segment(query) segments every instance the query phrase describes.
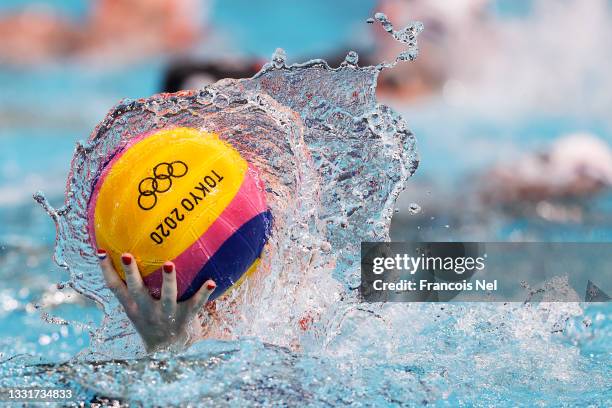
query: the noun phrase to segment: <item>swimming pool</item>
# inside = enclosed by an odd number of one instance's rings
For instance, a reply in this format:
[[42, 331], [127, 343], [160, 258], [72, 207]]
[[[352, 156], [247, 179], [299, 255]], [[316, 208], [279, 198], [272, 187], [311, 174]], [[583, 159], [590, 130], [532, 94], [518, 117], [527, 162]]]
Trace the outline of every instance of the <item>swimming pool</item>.
[[[383, 304], [373, 305], [336, 302], [326, 312], [325, 325], [302, 337], [300, 351], [252, 336], [229, 341], [204, 340], [182, 354], [110, 359], [102, 348], [98, 354], [83, 353], [104, 316], [95, 304], [65, 287], [68, 275], [50, 260], [56, 232], [51, 221], [30, 196], [43, 189], [53, 207], [60, 207], [75, 141], [84, 139], [110, 106], [122, 97], [142, 97], [156, 92], [162, 63], [155, 62], [121, 71], [82, 73], [80, 65], [55, 68], [46, 73], [3, 71], [0, 77], [8, 126], [0, 131], [0, 277], [3, 282], [0, 293], [0, 383], [4, 386], [28, 385], [70, 387], [81, 400], [104, 403], [108, 400], [154, 403], [159, 406], [193, 404], [239, 405], [378, 406], [606, 406], [610, 404], [610, 343], [612, 310], [608, 304]], [[607, 222], [612, 198], [605, 195], [591, 202], [593, 217], [590, 222], [566, 224], [497, 212], [487, 213], [484, 222], [459, 201], [424, 207], [420, 214], [410, 215], [405, 204], [432, 196], [434, 202], [459, 197], [470, 172], [496, 159], [482, 151], [502, 155], [506, 147], [546, 141], [562, 132], [586, 129], [609, 137], [609, 124], [582, 117], [523, 116], [520, 121], [508, 121], [447, 110], [436, 100], [417, 109], [411, 106], [400, 108], [416, 135], [422, 164], [410, 183], [423, 187], [419, 198], [409, 184], [390, 233], [394, 239], [469, 240], [500, 240], [523, 239], [571, 241], [609, 241], [612, 236], [612, 223]], [[282, 333], [267, 332], [263, 338], [282, 337]], [[38, 90], [48, 89], [48, 98]]]
[[[298, 352], [250, 338], [225, 342], [203, 341], [179, 357], [160, 355], [150, 358], [109, 361], [102, 356], [78, 355], [88, 344], [88, 330], [95, 330], [103, 315], [92, 302], [67, 290], [58, 290], [57, 283], [68, 279], [64, 271], [53, 264], [50, 258], [55, 232], [45, 213], [32, 202], [29, 193], [39, 188], [46, 190], [52, 203], [61, 204], [62, 181], [74, 141], [65, 136], [74, 130], [15, 129], [2, 137], [3, 163], [12, 163], [3, 174], [3, 188], [19, 191], [19, 198], [2, 206], [2, 280], [0, 326], [2, 333], [2, 384], [7, 386], [29, 384], [70, 386], [83, 400], [102, 401], [106, 397], [132, 401], [154, 401], [158, 404], [195, 402], [224, 404], [260, 404], [355, 405], [359, 406], [388, 405], [484, 406], [581, 405], [604, 406], [609, 400], [609, 370], [610, 306], [561, 304], [550, 307], [513, 304], [419, 305], [415, 304], [338, 307], [322, 338], [304, 340], [304, 351]], [[599, 224], [597, 233], [590, 226], [575, 225], [570, 235], [565, 225], [538, 225], [537, 221], [506, 218], [500, 216], [476, 235], [509, 239], [511, 230], [539, 231], [542, 238], [590, 237], [597, 241], [610, 238], [610, 229]], [[447, 220], [421, 220], [430, 237], [467, 236], [457, 227], [443, 228]], [[400, 239], [409, 239], [415, 217], [399, 215], [391, 235]], [[421, 149], [427, 167], [426, 143]], [[430, 216], [426, 205], [421, 216]]]

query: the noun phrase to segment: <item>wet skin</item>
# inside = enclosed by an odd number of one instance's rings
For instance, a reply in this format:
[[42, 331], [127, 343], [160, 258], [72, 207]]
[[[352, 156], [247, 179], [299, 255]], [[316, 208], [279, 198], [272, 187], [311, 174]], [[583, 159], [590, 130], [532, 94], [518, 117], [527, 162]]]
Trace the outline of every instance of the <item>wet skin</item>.
[[160, 299], [154, 298], [144, 284], [133, 255], [126, 253], [122, 254], [122, 266], [125, 276], [125, 283], [120, 277], [107, 254], [103, 249], [98, 249], [98, 256], [100, 264], [107, 285], [117, 298], [142, 339], [148, 353], [166, 349], [173, 345], [185, 347], [190, 341], [190, 328], [194, 318], [207, 301], [216, 287], [215, 281], [210, 280], [206, 281], [196, 294], [188, 300], [181, 302], [177, 302], [176, 266], [168, 260], [163, 266], [163, 280]]

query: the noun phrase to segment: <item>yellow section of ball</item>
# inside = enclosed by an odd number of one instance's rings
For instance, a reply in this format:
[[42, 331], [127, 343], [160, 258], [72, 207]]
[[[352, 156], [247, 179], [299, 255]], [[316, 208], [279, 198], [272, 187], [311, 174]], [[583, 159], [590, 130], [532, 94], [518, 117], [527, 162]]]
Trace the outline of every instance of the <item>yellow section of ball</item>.
[[220, 139], [217, 134], [189, 128], [174, 128], [161, 130], [147, 136], [129, 147], [107, 166], [98, 182], [94, 214], [94, 228], [97, 247], [107, 249], [116, 268], [124, 279], [119, 256], [125, 251], [134, 255], [143, 278], [157, 269], [167, 260], [172, 260], [195, 242], [210, 226], [233, 199], [240, 188], [248, 167], [247, 163], [233, 147]]

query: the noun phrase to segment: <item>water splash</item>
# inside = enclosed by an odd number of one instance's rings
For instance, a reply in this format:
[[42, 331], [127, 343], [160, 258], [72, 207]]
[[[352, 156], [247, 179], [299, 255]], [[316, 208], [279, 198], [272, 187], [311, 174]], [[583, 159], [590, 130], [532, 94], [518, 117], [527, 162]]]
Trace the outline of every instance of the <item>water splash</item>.
[[410, 214], [415, 215], [420, 213], [422, 209], [420, 205], [416, 203], [410, 203], [409, 206], [408, 210]]
[[387, 31], [396, 40], [407, 45], [407, 49], [399, 54], [396, 58], [395, 62], [404, 61], [412, 61], [416, 59], [419, 51], [417, 43], [417, 35], [424, 29], [423, 24], [419, 22], [415, 22], [402, 29], [396, 31], [387, 16], [383, 13], [375, 13], [374, 19], [380, 23], [385, 31]]
[[[291, 225], [303, 223], [303, 207], [298, 206], [299, 200], [311, 201], [313, 172], [303, 139], [303, 125], [298, 115], [274, 101], [270, 96], [246, 91], [237, 96], [225, 94], [212, 87], [207, 89], [171, 95], [157, 95], [147, 99], [120, 102], [96, 129], [88, 142], [77, 147], [72, 163], [65, 206], [59, 211], [54, 211], [39, 193], [35, 198], [45, 206], [57, 225], [56, 261], [71, 272], [70, 286], [101, 305], [105, 312], [105, 321], [100, 331], [95, 333], [92, 351], [115, 357], [117, 352], [133, 356], [139, 352], [139, 344], [110, 292], [106, 289], [88, 241], [86, 210], [95, 180], [111, 157], [136, 135], [156, 129], [177, 126], [187, 126], [216, 131], [237, 148], [247, 160], [263, 170], [266, 185], [271, 198], [270, 205], [278, 224], [273, 231], [275, 248], [268, 251], [274, 255], [264, 261], [273, 264], [284, 261], [278, 257], [286, 251], [280, 246], [287, 241]], [[117, 347], [117, 341], [122, 342], [123, 347]]]
[[[138, 355], [141, 349], [137, 338], [113, 297], [105, 287], [88, 241], [85, 214], [94, 181], [110, 158], [135, 135], [166, 127], [186, 126], [215, 131], [231, 143], [251, 162], [261, 169], [276, 222], [263, 267], [265, 278], [251, 281], [218, 306], [220, 320], [204, 330], [210, 334], [235, 336], [254, 335], [272, 343], [303, 348], [303, 327], [308, 321], [315, 338], [323, 337], [329, 306], [342, 296], [350, 303], [357, 302], [353, 288], [358, 284], [358, 255], [361, 240], [386, 240], [395, 200], [418, 165], [414, 137], [399, 114], [376, 101], [375, 91], [378, 74], [397, 63], [358, 67], [358, 53], [350, 51], [339, 68], [331, 68], [323, 59], [287, 66], [285, 51], [277, 48], [268, 64], [251, 79], [221, 81], [202, 90], [160, 95], [135, 101], [125, 100], [112, 109], [87, 142], [78, 144], [73, 158], [64, 207], [55, 211], [39, 193], [35, 198], [51, 216], [57, 226], [56, 261], [70, 272], [69, 286], [104, 307], [105, 319], [101, 329], [94, 334], [91, 352], [112, 357]], [[422, 27], [415, 23], [396, 33], [386, 18], [378, 14], [377, 18], [395, 39], [406, 44], [406, 52], [414, 58], [418, 51], [416, 36]], [[311, 289], [316, 286], [330, 288], [324, 294]]]

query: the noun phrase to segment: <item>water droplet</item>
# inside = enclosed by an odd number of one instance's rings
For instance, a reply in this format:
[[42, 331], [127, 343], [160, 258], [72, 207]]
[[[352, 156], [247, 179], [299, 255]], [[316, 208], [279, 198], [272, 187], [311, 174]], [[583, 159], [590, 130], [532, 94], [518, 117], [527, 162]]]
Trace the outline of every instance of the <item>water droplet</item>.
[[420, 205], [416, 203], [410, 203], [409, 206], [409, 210], [410, 214], [415, 215], [421, 212], [422, 209]]
[[392, 35], [394, 39], [407, 45], [407, 49], [401, 52], [396, 58], [393, 64], [382, 63], [382, 67], [393, 67], [397, 62], [404, 61], [411, 61], [417, 58], [419, 51], [417, 40], [418, 35], [423, 29], [423, 24], [419, 22], [412, 22], [405, 28], [395, 31], [393, 25], [385, 14], [380, 12], [375, 14], [374, 19], [379, 22], [385, 31]]
[[378, 12], [374, 15], [374, 19], [375, 19], [380, 22], [384, 30], [391, 33], [393, 31], [393, 27], [385, 13]]
[[196, 102], [202, 105], [207, 105], [211, 103], [212, 101], [213, 96], [210, 92], [206, 91], [201, 91], [196, 97]]
[[272, 63], [275, 68], [280, 69], [284, 67], [285, 67], [286, 61], [286, 52], [281, 48], [277, 48], [273, 54], [272, 57]]
[[356, 66], [358, 63], [359, 57], [356, 51], [350, 51], [346, 56], [344, 61], [347, 65]]
[[212, 102], [217, 108], [222, 109], [226, 108], [229, 104], [229, 100], [228, 100], [227, 96], [226, 96], [222, 94], [218, 94], [213, 97]]
[[49, 336], [45, 334], [39, 336], [38, 342], [41, 346], [45, 346], [50, 344], [52, 342], [52, 338]]

